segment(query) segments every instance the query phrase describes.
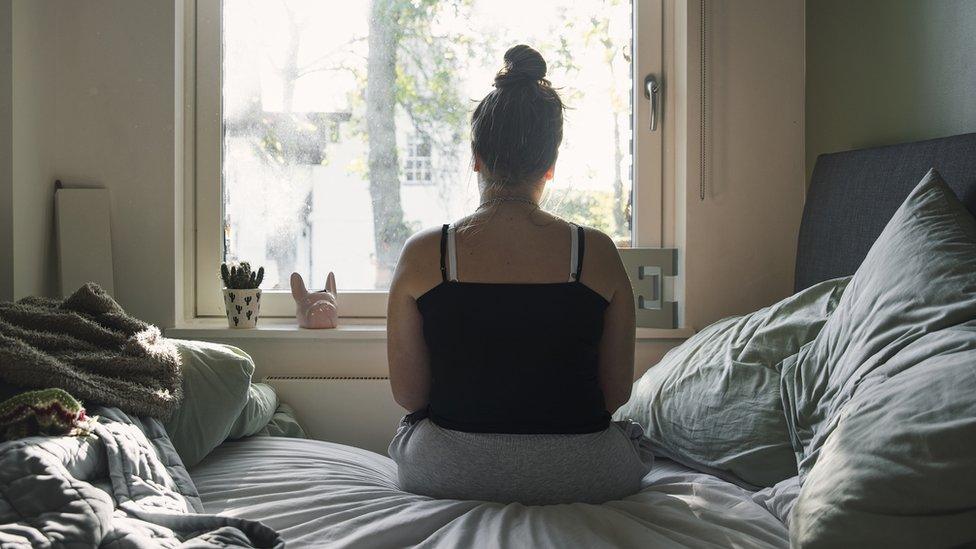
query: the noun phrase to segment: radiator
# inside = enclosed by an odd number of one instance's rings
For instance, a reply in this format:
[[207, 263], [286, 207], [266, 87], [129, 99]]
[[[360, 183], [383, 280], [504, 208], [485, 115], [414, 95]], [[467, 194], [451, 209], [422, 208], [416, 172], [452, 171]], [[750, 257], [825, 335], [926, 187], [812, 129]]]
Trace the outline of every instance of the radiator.
[[359, 447], [386, 455], [389, 443], [396, 430], [396, 426], [405, 412], [393, 399], [387, 377], [269, 376], [263, 381], [274, 387], [281, 401], [293, 407], [309, 438]]

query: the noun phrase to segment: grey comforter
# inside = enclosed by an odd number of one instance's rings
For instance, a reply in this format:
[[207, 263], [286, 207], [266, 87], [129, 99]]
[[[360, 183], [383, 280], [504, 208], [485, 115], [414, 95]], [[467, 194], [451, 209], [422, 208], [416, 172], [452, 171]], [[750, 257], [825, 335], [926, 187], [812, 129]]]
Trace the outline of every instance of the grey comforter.
[[92, 437], [31, 437], [0, 444], [0, 544], [4, 547], [93, 547], [106, 546], [120, 549], [158, 547], [284, 547], [277, 533], [258, 522], [205, 514], [195, 487], [158, 420], [133, 418], [114, 408], [93, 408], [89, 413], [100, 416]]

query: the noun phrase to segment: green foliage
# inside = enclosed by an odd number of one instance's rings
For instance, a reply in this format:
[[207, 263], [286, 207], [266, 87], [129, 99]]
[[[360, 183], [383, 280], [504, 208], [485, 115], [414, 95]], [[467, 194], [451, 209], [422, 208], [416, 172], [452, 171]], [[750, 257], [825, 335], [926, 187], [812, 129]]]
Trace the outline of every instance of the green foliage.
[[220, 272], [224, 285], [227, 289], [254, 289], [259, 288], [264, 276], [264, 268], [260, 267], [256, 272], [252, 271], [249, 262], [242, 262], [237, 265], [228, 265], [226, 262], [221, 264]]
[[629, 245], [629, 233], [615, 231], [614, 216], [615, 200], [612, 193], [604, 191], [585, 191], [574, 189], [554, 189], [549, 191], [544, 203], [546, 209], [566, 219], [601, 231], [607, 234], [619, 245]]
[[546, 200], [547, 209], [568, 220], [583, 224], [607, 233], [612, 232], [612, 219], [611, 200], [607, 193], [589, 192], [583, 192], [573, 189], [553, 189], [549, 194]]

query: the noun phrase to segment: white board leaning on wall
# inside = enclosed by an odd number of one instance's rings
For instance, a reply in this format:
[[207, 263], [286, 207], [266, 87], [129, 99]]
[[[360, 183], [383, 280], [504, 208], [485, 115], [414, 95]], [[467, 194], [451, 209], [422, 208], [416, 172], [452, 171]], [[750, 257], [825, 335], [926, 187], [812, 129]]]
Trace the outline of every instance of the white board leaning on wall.
[[56, 230], [59, 267], [59, 289], [62, 296], [69, 295], [89, 280], [98, 284], [110, 295], [114, 295], [114, 280], [110, 225], [110, 205], [108, 188], [72, 188], [60, 186], [55, 193]]

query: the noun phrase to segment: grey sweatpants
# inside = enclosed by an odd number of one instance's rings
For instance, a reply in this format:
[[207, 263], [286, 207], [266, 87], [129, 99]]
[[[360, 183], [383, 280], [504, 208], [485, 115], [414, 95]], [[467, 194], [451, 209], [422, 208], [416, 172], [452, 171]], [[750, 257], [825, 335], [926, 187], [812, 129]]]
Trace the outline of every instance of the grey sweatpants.
[[639, 491], [641, 479], [652, 469], [653, 457], [640, 425], [630, 422], [615, 422], [603, 431], [586, 434], [513, 434], [469, 433], [442, 428], [427, 419], [411, 422], [408, 416], [402, 420], [389, 448], [389, 455], [397, 463], [400, 488], [410, 492], [442, 499], [460, 499], [543, 505], [574, 502], [601, 503], [626, 497]]

